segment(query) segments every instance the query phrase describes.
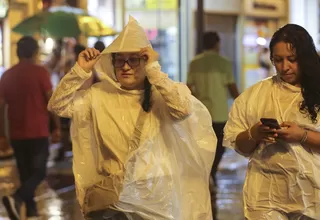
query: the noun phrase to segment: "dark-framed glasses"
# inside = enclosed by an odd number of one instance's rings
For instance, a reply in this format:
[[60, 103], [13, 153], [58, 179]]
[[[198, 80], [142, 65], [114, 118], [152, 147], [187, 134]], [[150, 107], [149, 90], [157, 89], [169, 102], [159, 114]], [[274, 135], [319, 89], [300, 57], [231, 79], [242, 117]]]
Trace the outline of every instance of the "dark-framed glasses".
[[125, 62], [126, 63], [132, 68], [136, 67], [140, 65], [140, 60], [143, 58], [137, 57], [129, 57], [128, 59], [118, 58], [113, 59], [113, 66], [116, 68], [121, 68], [125, 66]]

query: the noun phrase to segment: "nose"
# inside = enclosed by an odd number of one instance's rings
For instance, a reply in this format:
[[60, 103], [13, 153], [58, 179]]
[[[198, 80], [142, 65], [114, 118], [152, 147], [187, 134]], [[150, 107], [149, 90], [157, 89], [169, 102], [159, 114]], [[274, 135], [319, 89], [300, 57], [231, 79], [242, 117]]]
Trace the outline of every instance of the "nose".
[[127, 71], [131, 69], [130, 65], [126, 62], [125, 63], [122, 69], [125, 71]]
[[290, 66], [290, 64], [288, 60], [284, 59], [283, 61], [282, 70], [284, 73], [288, 71]]

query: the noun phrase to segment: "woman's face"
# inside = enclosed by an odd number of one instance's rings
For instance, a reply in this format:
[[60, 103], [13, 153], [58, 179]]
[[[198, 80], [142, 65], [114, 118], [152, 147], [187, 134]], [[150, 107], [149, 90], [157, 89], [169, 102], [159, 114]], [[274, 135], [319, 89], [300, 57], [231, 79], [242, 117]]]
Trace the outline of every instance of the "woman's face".
[[132, 90], [143, 89], [144, 87], [144, 83], [145, 77], [146, 77], [144, 68], [145, 66], [145, 61], [140, 57], [139, 53], [117, 53], [114, 58], [113, 63], [115, 70], [117, 79], [121, 85], [121, 87], [128, 90]]
[[289, 43], [281, 42], [279, 42], [273, 46], [273, 62], [275, 66], [277, 73], [281, 78], [284, 81], [290, 84], [297, 86], [299, 86], [300, 82], [299, 78], [300, 74], [298, 65], [297, 58], [295, 51], [291, 46]]

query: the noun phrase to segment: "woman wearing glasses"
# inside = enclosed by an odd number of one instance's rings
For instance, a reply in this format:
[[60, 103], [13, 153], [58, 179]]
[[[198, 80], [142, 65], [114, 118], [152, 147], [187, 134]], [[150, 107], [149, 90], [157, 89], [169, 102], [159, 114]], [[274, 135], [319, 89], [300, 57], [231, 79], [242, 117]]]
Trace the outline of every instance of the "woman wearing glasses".
[[[187, 87], [168, 78], [167, 74], [163, 73], [158, 62], [158, 55], [152, 48], [143, 30], [134, 19], [130, 18], [129, 23], [114, 42], [101, 53], [95, 49], [88, 49], [81, 53], [77, 62], [70, 73], [63, 78], [51, 99], [48, 106], [49, 110], [61, 116], [72, 118], [72, 127], [71, 132], [74, 156], [73, 167], [76, 182], [77, 196], [86, 219], [166, 219], [183, 220], [212, 219], [208, 181], [216, 146], [216, 138], [210, 123], [210, 115], [203, 105], [191, 95]], [[81, 90], [81, 86], [90, 78], [94, 67], [101, 81], [93, 85], [89, 89]]]

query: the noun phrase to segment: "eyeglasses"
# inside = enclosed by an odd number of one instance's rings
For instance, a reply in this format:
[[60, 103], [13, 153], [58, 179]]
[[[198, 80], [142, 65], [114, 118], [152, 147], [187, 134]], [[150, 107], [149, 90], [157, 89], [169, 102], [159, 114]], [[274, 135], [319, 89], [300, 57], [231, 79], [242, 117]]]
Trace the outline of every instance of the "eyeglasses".
[[113, 66], [116, 68], [121, 68], [125, 66], [125, 62], [126, 63], [132, 68], [136, 67], [140, 65], [140, 62], [141, 58], [137, 57], [131, 57], [127, 59], [117, 58], [113, 59]]

